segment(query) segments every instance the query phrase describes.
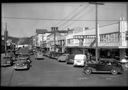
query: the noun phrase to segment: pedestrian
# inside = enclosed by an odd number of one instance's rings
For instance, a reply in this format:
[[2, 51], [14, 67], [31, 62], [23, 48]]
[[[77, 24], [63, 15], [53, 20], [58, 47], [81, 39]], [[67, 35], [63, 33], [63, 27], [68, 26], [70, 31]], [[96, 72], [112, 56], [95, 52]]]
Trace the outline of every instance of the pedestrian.
[[87, 60], [90, 61], [91, 59], [91, 55], [88, 51], [87, 53]]

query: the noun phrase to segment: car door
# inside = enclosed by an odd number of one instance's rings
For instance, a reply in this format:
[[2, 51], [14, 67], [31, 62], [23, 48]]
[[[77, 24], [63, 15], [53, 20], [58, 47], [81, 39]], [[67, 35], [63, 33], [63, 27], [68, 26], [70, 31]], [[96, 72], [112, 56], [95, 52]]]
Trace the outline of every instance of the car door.
[[103, 62], [99, 62], [101, 63], [96, 64], [96, 70], [99, 71], [104, 71], [105, 69], [105, 63]]
[[104, 71], [110, 71], [112, 68], [112, 64], [113, 63], [109, 62], [105, 64]]

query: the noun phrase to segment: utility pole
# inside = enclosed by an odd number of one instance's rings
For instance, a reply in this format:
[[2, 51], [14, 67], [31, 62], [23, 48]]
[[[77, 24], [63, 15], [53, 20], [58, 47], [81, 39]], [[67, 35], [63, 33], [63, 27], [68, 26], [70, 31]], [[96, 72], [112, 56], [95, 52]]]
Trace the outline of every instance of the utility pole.
[[7, 44], [8, 34], [7, 27], [7, 23], [5, 23], [5, 28], [4, 35], [5, 47], [5, 57], [7, 54]]
[[127, 24], [128, 22], [128, 1], [126, 5], [127, 7], [126, 12], [127, 14], [126, 13], [127, 19]]
[[96, 31], [96, 48], [95, 53], [96, 57], [96, 61], [98, 61], [99, 56], [98, 49], [98, 5], [105, 5], [103, 3], [97, 2], [90, 2], [90, 4], [95, 4], [95, 10], [96, 18], [95, 16], [96, 25], [95, 23]]

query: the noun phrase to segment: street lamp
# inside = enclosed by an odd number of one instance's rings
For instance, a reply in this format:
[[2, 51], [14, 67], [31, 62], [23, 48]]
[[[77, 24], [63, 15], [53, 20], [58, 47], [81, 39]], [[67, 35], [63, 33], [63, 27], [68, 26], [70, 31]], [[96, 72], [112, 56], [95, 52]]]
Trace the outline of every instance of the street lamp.
[[99, 2], [90, 2], [90, 4], [95, 4], [96, 12], [95, 10], [96, 15], [95, 19], [96, 21], [96, 25], [95, 23], [96, 27], [95, 25], [96, 29], [96, 48], [95, 52], [96, 56], [96, 60], [97, 62], [99, 57], [98, 53], [99, 55], [98, 50], [98, 5], [105, 5], [103, 3]]

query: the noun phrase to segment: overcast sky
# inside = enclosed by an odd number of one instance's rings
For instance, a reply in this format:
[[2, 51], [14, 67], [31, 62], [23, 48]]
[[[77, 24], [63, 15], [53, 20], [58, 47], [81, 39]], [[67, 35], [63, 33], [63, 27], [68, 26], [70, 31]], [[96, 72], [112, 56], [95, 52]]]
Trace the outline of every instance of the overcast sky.
[[[76, 3], [2, 3], [2, 35], [5, 28], [5, 23], [7, 23], [9, 35], [11, 36], [22, 37], [29, 37], [36, 34], [35, 33], [36, 29], [38, 28], [51, 30], [50, 28], [54, 26], [59, 26], [59, 28], [60, 30], [69, 28], [78, 27], [78, 26], [83, 27], [88, 27], [90, 28], [95, 27], [95, 6], [86, 2], [78, 3], [78, 2]], [[98, 14], [99, 24], [100, 26], [109, 24], [117, 22], [121, 18], [119, 17], [123, 17], [126, 19], [127, 10], [126, 3], [109, 3], [105, 2], [104, 5], [99, 5], [98, 8]], [[84, 21], [59, 21], [59, 19], [63, 19], [80, 20], [86, 20]], [[6, 18], [8, 17], [16, 17], [14, 18]], [[104, 21], [99, 21], [101, 20], [106, 20]], [[26, 18], [28, 19], [25, 19]], [[32, 18], [34, 19], [31, 19]]]

